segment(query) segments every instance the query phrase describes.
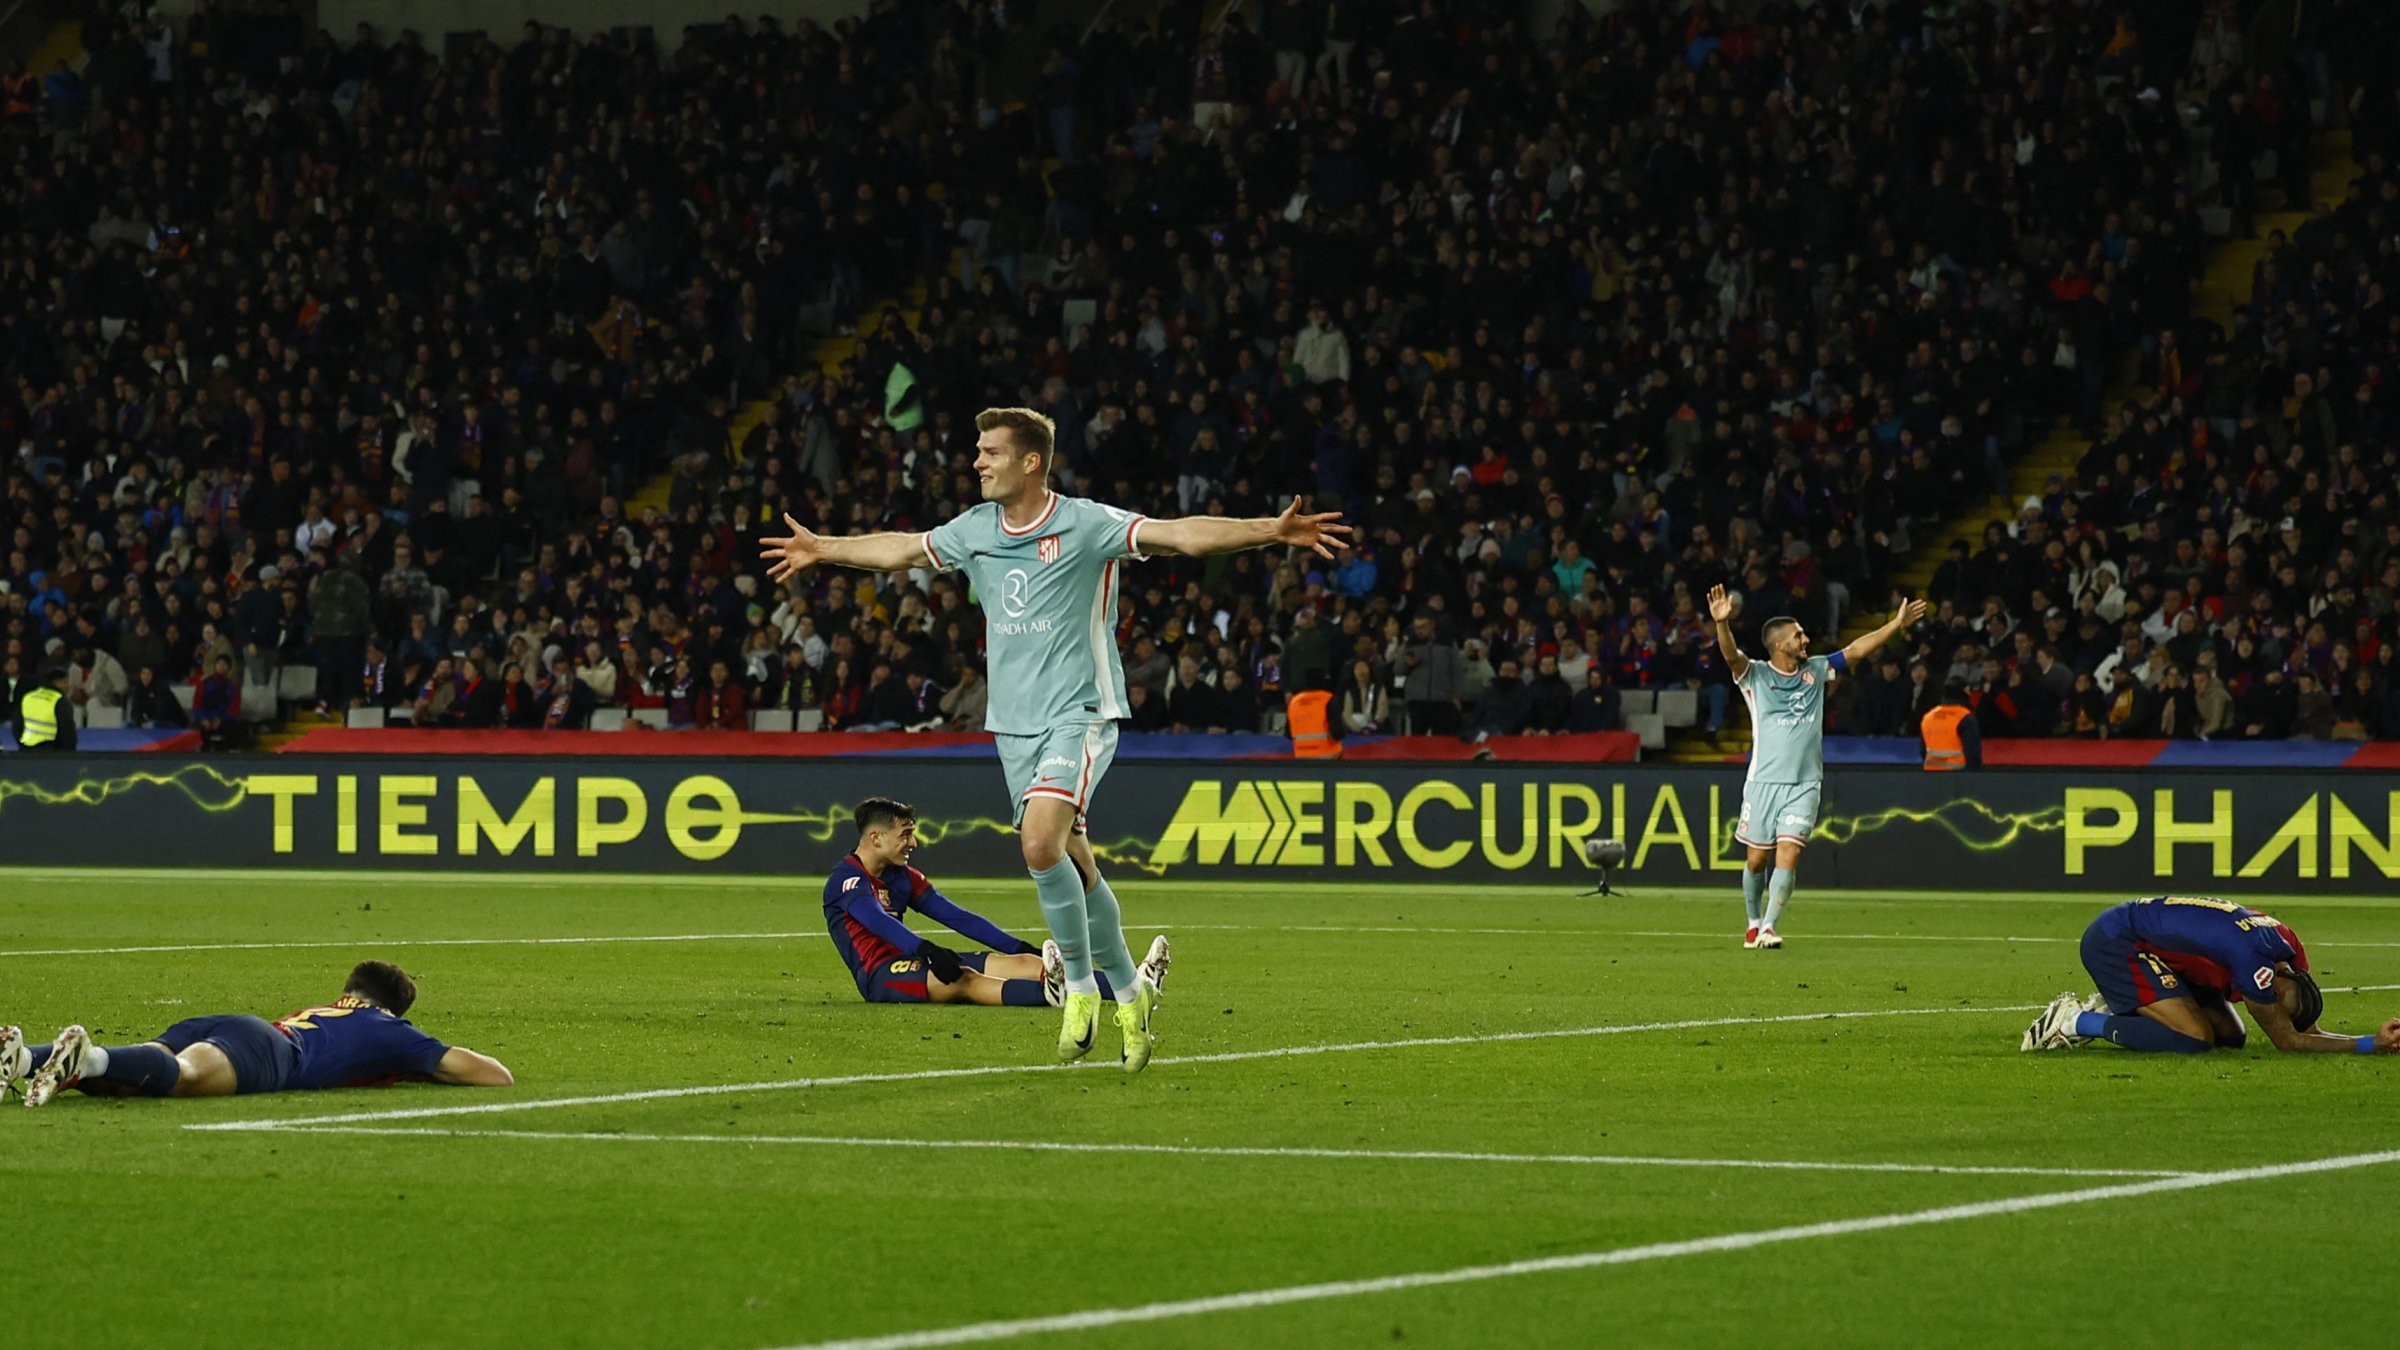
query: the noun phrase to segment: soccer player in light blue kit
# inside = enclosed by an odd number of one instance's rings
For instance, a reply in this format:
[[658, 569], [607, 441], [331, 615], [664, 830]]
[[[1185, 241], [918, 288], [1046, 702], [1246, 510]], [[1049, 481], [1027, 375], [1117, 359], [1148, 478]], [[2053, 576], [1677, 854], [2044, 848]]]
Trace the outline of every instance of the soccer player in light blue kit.
[[1749, 707], [1754, 739], [1735, 839], [1748, 849], [1743, 884], [1747, 921], [1743, 946], [1749, 949], [1779, 949], [1783, 942], [1776, 928], [1795, 887], [1797, 862], [1812, 833], [1821, 805], [1825, 697], [1834, 680], [1925, 615], [1922, 600], [1906, 601], [1887, 623], [1827, 657], [1808, 656], [1809, 637], [1797, 618], [1770, 618], [1761, 629], [1768, 659], [1753, 663], [1738, 649], [1730, 624], [1735, 604], [1719, 584], [1707, 596], [1720, 650], [1735, 686]]
[[1065, 967], [1067, 986], [1058, 1054], [1072, 1062], [1090, 1051], [1101, 1000], [1094, 968], [1107, 974], [1123, 1039], [1121, 1062], [1129, 1073], [1145, 1068], [1156, 1042], [1149, 1025], [1158, 990], [1139, 974], [1125, 940], [1119, 903], [1097, 866], [1086, 832], [1086, 812], [1118, 744], [1116, 722], [1130, 715], [1114, 630], [1123, 565], [1152, 555], [1202, 556], [1274, 545], [1308, 548], [1329, 559], [1348, 543], [1338, 513], [1305, 514], [1297, 497], [1280, 517], [1237, 520], [1214, 517], [1155, 520], [1051, 490], [1054, 424], [1039, 412], [1013, 407], [980, 412], [975, 467], [984, 501], [928, 533], [821, 538], [785, 516], [791, 535], [761, 539], [771, 579], [779, 583], [822, 561], [880, 572], [928, 567], [966, 572], [986, 614], [990, 693], [987, 727], [995, 737], [1016, 815], [1023, 856]]

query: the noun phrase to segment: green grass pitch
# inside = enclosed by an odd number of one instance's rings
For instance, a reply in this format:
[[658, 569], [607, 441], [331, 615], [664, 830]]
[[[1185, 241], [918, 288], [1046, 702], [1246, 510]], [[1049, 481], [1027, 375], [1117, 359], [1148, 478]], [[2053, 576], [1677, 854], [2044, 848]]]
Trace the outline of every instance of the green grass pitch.
[[[421, 1087], [206, 1101], [62, 1099], [40, 1112], [0, 1106], [10, 1196], [0, 1215], [21, 1309], [0, 1344], [318, 1347], [340, 1338], [437, 1347], [621, 1346], [764, 1350], [924, 1332], [1158, 1303], [1155, 1320], [1035, 1329], [994, 1342], [1189, 1346], [2184, 1345], [2267, 1314], [2317, 1347], [2400, 1344], [2400, 1315], [2372, 1260], [2400, 1245], [2400, 1161], [2163, 1189], [2161, 1175], [2259, 1168], [2393, 1149], [2400, 1063], [2349, 1057], [2137, 1057], [2106, 1046], [2035, 1056], [2016, 1048], [2031, 1007], [2084, 980], [2073, 941], [2108, 896], [1875, 896], [1801, 890], [1780, 953], [1740, 950], [1736, 893], [1574, 898], [1572, 885], [1510, 889], [1121, 883], [1136, 947], [1162, 927], [1176, 940], [1158, 1063], [1127, 1081], [1106, 1027], [1092, 1068], [1051, 1070], [1054, 1012], [861, 1005], [825, 940], [813, 883], [17, 872], [0, 879], [0, 1015], [41, 1040], [72, 1019], [119, 1043], [199, 1012], [281, 1013], [331, 996], [354, 959], [395, 958], [420, 980], [419, 1024], [508, 1061], [521, 1085], [491, 1092]], [[2330, 986], [2400, 985], [2400, 943], [2381, 900], [2277, 900]], [[948, 887], [1018, 932], [1039, 926], [1023, 879]], [[2330, 994], [2327, 1026], [2358, 1031], [2400, 1008], [2400, 990]], [[513, 1109], [537, 1101], [858, 1076], [858, 1081]], [[186, 1127], [331, 1116], [383, 1118], [248, 1132]], [[2132, 1189], [2023, 1210], [1988, 1203], [2111, 1187]], [[1519, 1034], [1695, 1022], [1710, 1024], [1530, 1038]], [[392, 1118], [386, 1113], [473, 1105], [512, 1110]]]

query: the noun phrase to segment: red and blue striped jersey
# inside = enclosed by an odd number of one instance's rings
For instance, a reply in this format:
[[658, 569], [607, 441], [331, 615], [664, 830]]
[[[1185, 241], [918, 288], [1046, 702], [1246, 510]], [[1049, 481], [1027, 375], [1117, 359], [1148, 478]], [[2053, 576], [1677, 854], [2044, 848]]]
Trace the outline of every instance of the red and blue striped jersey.
[[2236, 997], [2264, 1005], [2277, 1002], [2276, 965], [2287, 962], [2305, 972], [2310, 966], [2298, 934], [2271, 915], [2215, 897], [2161, 896], [2124, 902], [2104, 912], [2098, 923], [2152, 952], [2193, 985], [2206, 988], [2229, 1000]]
[[823, 906], [831, 940], [863, 992], [870, 974], [895, 960], [914, 959], [923, 943], [902, 921], [912, 910], [993, 951], [1003, 953], [1037, 952], [1038, 947], [1009, 935], [988, 920], [943, 897], [922, 872], [909, 866], [887, 867], [879, 877], [869, 872], [854, 853], [838, 862], [824, 887]]

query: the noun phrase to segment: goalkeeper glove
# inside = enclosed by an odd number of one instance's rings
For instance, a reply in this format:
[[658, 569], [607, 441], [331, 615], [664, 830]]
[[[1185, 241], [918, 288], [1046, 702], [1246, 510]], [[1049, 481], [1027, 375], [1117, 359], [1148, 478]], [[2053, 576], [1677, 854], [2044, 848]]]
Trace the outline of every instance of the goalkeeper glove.
[[954, 984], [961, 980], [964, 967], [957, 952], [930, 941], [922, 942], [916, 958], [923, 961], [931, 972], [946, 984]]

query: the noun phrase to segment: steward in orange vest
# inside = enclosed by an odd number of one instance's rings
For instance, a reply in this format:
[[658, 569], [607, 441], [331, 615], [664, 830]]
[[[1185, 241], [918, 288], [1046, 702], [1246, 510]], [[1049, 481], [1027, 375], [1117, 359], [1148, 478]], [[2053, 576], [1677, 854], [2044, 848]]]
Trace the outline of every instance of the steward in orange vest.
[[1937, 772], [1956, 771], [1981, 767], [1981, 735], [1963, 683], [1953, 680], [1945, 685], [1941, 703], [1923, 716], [1920, 725], [1924, 770]]
[[1294, 758], [1335, 758], [1340, 756], [1341, 746], [1331, 737], [1329, 717], [1330, 693], [1322, 690], [1309, 690], [1291, 695], [1287, 701], [1287, 726], [1294, 743]]

